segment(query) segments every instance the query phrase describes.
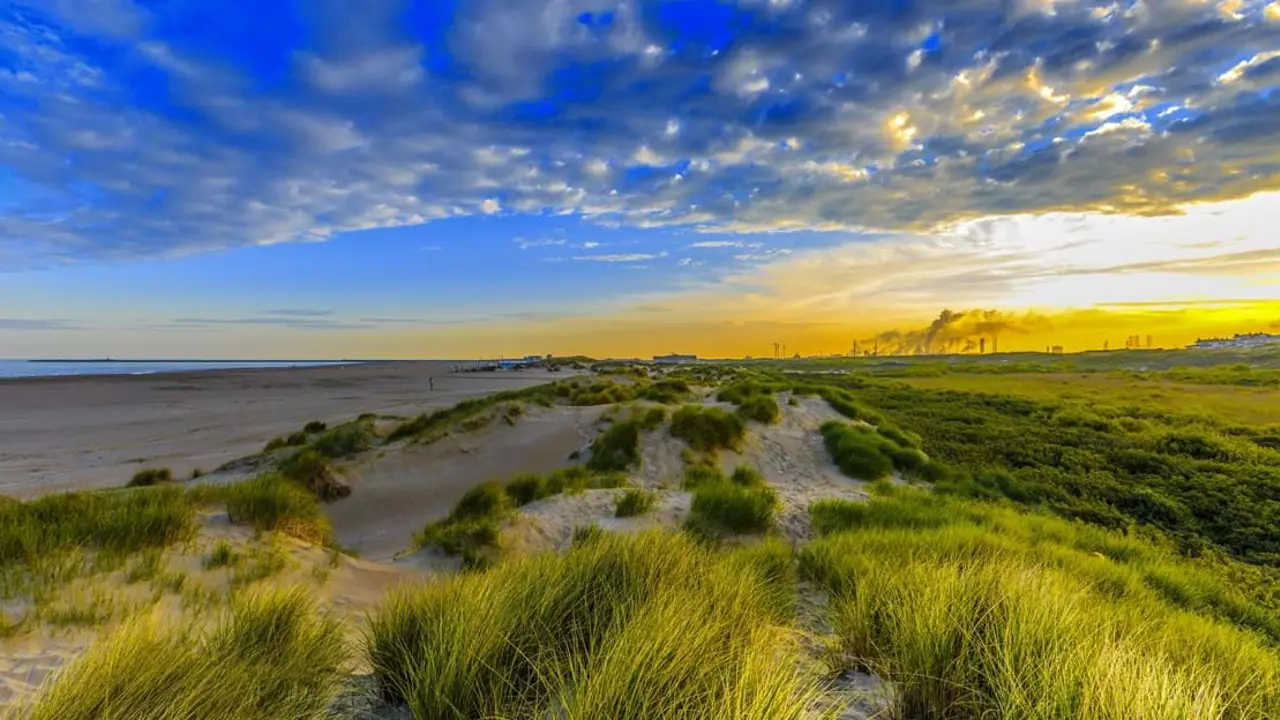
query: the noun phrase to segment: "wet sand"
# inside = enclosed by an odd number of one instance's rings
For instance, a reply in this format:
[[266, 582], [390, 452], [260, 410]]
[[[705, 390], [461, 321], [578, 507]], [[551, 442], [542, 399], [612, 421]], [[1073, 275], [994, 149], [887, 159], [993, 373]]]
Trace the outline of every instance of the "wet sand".
[[196, 467], [209, 472], [224, 463], [257, 452], [272, 437], [297, 430], [311, 419], [337, 423], [367, 412], [408, 417], [472, 397], [549, 382], [566, 375], [541, 371], [454, 373], [459, 363], [423, 361], [309, 368], [284, 368], [163, 374], [144, 376], [89, 376], [0, 380], [0, 494], [24, 498], [53, 491], [120, 486], [142, 467], [170, 467], [177, 477], [187, 477]]

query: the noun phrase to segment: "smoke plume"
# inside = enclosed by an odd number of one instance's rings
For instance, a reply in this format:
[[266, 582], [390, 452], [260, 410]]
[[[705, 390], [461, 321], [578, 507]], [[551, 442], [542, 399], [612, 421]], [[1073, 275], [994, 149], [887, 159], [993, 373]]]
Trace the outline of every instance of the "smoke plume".
[[971, 310], [955, 312], [945, 308], [928, 326], [914, 329], [897, 328], [880, 333], [860, 342], [863, 350], [884, 355], [907, 355], [972, 352], [981, 348], [982, 339], [988, 339], [991, 350], [997, 349], [1000, 337], [1009, 334], [1024, 334], [1049, 330], [1051, 325], [1046, 317], [1032, 313], [1016, 315], [996, 310]]

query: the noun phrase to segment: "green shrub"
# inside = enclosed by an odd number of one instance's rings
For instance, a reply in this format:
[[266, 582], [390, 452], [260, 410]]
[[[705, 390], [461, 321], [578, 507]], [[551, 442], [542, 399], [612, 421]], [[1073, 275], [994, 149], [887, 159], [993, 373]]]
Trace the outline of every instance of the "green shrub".
[[437, 548], [450, 555], [466, 555], [475, 563], [483, 550], [497, 547], [500, 535], [501, 523], [510, 513], [514, 506], [513, 497], [502, 484], [491, 482], [477, 486], [466, 493], [444, 519], [429, 524], [414, 537], [418, 547]]
[[176, 631], [142, 620], [131, 621], [94, 645], [54, 677], [20, 716], [32, 720], [97, 720], [101, 718], [128, 718], [132, 720], [166, 720], [173, 718], [244, 720], [287, 718], [318, 720], [329, 717], [329, 708], [342, 686], [346, 653], [339, 625], [319, 617], [313, 601], [297, 589], [238, 597], [231, 615], [204, 638], [190, 628]]
[[887, 476], [893, 471], [895, 454], [900, 450], [892, 441], [878, 434], [875, 430], [862, 426], [852, 426], [841, 422], [831, 421], [822, 425], [821, 430], [826, 448], [834, 461], [844, 474], [856, 479], [871, 481]]
[[275, 451], [289, 446], [289, 439], [283, 436], [278, 436], [269, 441], [263, 448], [262, 453], [267, 454], [271, 453]]
[[330, 541], [331, 528], [314, 495], [280, 474], [268, 473], [256, 478], [222, 487], [220, 494], [232, 523], [251, 526], [258, 531], [277, 530], [306, 541], [321, 544]]
[[693, 450], [701, 452], [711, 452], [721, 448], [734, 449], [740, 446], [745, 432], [745, 427], [741, 418], [718, 408], [687, 405], [678, 410], [672, 417], [670, 432], [672, 436], [685, 440]]
[[305, 445], [309, 439], [308, 433], [301, 431], [296, 431], [288, 436], [285, 441], [287, 446], [296, 446]]
[[327, 428], [327, 424], [321, 421], [314, 420], [309, 422], [304, 426], [303, 431], [308, 434], [314, 434], [324, 432]]
[[704, 484], [693, 491], [692, 512], [689, 522], [691, 529], [702, 534], [763, 532], [771, 528], [777, 501], [776, 493], [768, 486], [747, 487], [731, 482]]
[[657, 498], [654, 493], [642, 489], [634, 488], [628, 490], [618, 497], [615, 504], [615, 516], [619, 518], [631, 517], [644, 514], [650, 510], [655, 503]]
[[797, 673], [798, 652], [780, 623], [778, 596], [794, 593], [794, 586], [780, 586], [776, 564], [763, 552], [751, 557], [712, 554], [680, 536], [657, 534], [624, 537], [603, 534], [580, 538], [569, 552], [499, 565], [482, 574], [469, 574], [404, 589], [391, 595], [370, 618], [367, 642], [368, 663], [384, 696], [422, 718], [541, 717], [641, 719], [683, 717], [716, 720], [743, 718], [798, 720], [815, 712], [816, 679]]
[[173, 482], [172, 474], [170, 468], [151, 468], [140, 470], [132, 476], [126, 486], [131, 488], [144, 487]]

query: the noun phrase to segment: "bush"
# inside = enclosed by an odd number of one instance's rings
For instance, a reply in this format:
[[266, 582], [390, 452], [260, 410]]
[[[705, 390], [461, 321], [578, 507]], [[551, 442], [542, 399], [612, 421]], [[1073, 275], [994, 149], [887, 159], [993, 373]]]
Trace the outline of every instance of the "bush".
[[327, 429], [327, 424], [321, 421], [313, 420], [305, 424], [303, 431], [308, 434], [314, 434], [322, 432]]
[[641, 428], [644, 430], [652, 430], [657, 428], [665, 422], [667, 417], [667, 412], [665, 407], [650, 407], [644, 414], [641, 420]]
[[649, 511], [656, 501], [656, 494], [645, 490], [633, 488], [628, 490], [619, 496], [615, 504], [615, 516], [619, 518], [631, 517], [643, 514]]
[[770, 395], [755, 395], [745, 399], [739, 404], [737, 412], [746, 419], [766, 424], [776, 423], [780, 417], [780, 410], [774, 397]]
[[704, 484], [693, 491], [692, 512], [689, 522], [691, 529], [702, 534], [762, 532], [772, 528], [773, 516], [777, 503], [776, 493], [768, 486], [748, 487], [731, 482]]
[[404, 589], [391, 595], [369, 619], [367, 659], [383, 695], [421, 718], [540, 717], [643, 719], [684, 717], [717, 720], [744, 718], [799, 720], [815, 710], [815, 679], [796, 672], [797, 648], [783, 628], [778, 597], [795, 593], [768, 553], [716, 555], [677, 535], [654, 534], [626, 537], [602, 534], [580, 539], [569, 552], [499, 565], [482, 574], [465, 575]]
[[522, 474], [511, 480], [506, 486], [505, 491], [516, 507], [521, 507], [535, 501], [546, 497], [545, 492], [544, 480], [541, 476], [534, 474]]
[[822, 425], [821, 430], [826, 448], [834, 461], [844, 474], [856, 479], [871, 481], [887, 476], [893, 471], [895, 455], [900, 449], [890, 440], [880, 435], [873, 429], [832, 421]]
[[718, 408], [686, 405], [673, 415], [670, 431], [672, 436], [685, 440], [693, 450], [701, 452], [711, 452], [721, 448], [734, 449], [740, 446], [745, 432], [745, 427], [741, 418]]
[[295, 483], [277, 473], [267, 473], [256, 478], [222, 487], [219, 491], [232, 523], [252, 526], [257, 532], [277, 530], [305, 541], [320, 544], [330, 541], [331, 528], [315, 497]]
[[147, 487], [155, 485], [174, 482], [170, 468], [151, 468], [149, 469], [143, 469], [134, 474], [126, 486], [132, 488], [139, 487]]
[[178, 718], [245, 720], [284, 718], [323, 720], [342, 685], [346, 653], [339, 625], [319, 617], [313, 603], [302, 590], [293, 589], [238, 597], [231, 615], [206, 636], [200, 637], [190, 628], [177, 632], [143, 620], [135, 620], [95, 644], [55, 676], [21, 716], [30, 720], [96, 720], [104, 717], [155, 720]]

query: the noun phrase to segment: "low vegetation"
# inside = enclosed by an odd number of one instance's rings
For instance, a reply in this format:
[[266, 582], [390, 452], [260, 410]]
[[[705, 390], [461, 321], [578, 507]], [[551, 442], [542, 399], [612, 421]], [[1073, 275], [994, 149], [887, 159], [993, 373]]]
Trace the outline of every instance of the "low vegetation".
[[772, 544], [727, 554], [712, 553], [679, 536], [658, 534], [624, 537], [597, 532], [565, 553], [502, 564], [487, 572], [442, 580], [396, 592], [370, 618], [367, 656], [384, 698], [405, 705], [420, 718], [543, 717], [639, 719], [689, 717], [711, 720], [736, 718], [802, 718], [814, 709], [816, 682], [798, 670], [797, 647], [788, 628], [794, 588], [787, 547]]
[[267, 473], [256, 478], [218, 488], [218, 499], [223, 503], [232, 522], [253, 527], [257, 532], [277, 530], [302, 540], [324, 545], [331, 541], [331, 527], [315, 496], [284, 476], [276, 473]]
[[833, 460], [844, 474], [856, 479], [872, 481], [889, 476], [895, 470], [912, 477], [918, 476], [931, 477], [940, 472], [919, 449], [911, 445], [912, 439], [903, 432], [890, 428], [882, 430], [866, 425], [852, 425], [842, 422], [830, 421], [820, 426], [824, 444]]
[[28, 720], [98, 720], [102, 718], [128, 718], [132, 720], [166, 720], [173, 718], [260, 720], [267, 718], [319, 719], [329, 717], [327, 710], [340, 689], [347, 654], [338, 624], [320, 617], [307, 593], [298, 589], [254, 593], [238, 596], [229, 615], [208, 633], [164, 627], [142, 619], [128, 623], [73, 662], [18, 716]]
[[712, 452], [718, 449], [736, 449], [741, 445], [745, 432], [745, 425], [739, 416], [715, 407], [709, 407], [686, 405], [677, 410], [672, 417], [670, 431], [672, 436], [685, 440], [692, 449], [699, 452]]
[[[48, 495], [25, 502], [8, 500], [0, 503], [0, 597], [7, 597], [26, 588], [35, 576], [51, 573], [79, 573], [90, 559], [104, 565], [120, 562], [129, 555], [146, 549], [164, 547], [192, 538], [196, 530], [195, 507], [179, 487], [171, 485], [104, 492], [82, 492]], [[83, 557], [85, 551], [97, 554], [95, 558]]]
[[146, 487], [173, 482], [172, 471], [168, 468], [151, 468], [141, 470], [134, 474], [127, 484], [129, 488]]
[[414, 537], [417, 547], [438, 549], [449, 555], [461, 556], [466, 567], [486, 566], [500, 548], [501, 525], [515, 509], [536, 501], [564, 493], [578, 493], [590, 489], [605, 489], [623, 487], [627, 478], [619, 473], [596, 472], [579, 465], [554, 471], [548, 475], [524, 474], [517, 476], [507, 483], [485, 483], [467, 492], [444, 519], [429, 524]]
[[1233, 719], [1276, 717], [1280, 707], [1280, 659], [1274, 647], [1280, 622], [1216, 576], [1142, 540], [1053, 518], [899, 489], [892, 496], [865, 503], [831, 500], [814, 506], [814, 527], [824, 536], [800, 552], [801, 573], [830, 591], [836, 655], [850, 667], [867, 670], [893, 684], [896, 717], [963, 717], [1214, 718]]
[[775, 512], [778, 503], [776, 493], [756, 470], [748, 466], [739, 466], [730, 476], [726, 476], [715, 466], [704, 463], [696, 463], [686, 468], [684, 487], [693, 493], [691, 515], [685, 526], [701, 537], [716, 537], [726, 535], [765, 532], [773, 526]]
[[653, 492], [637, 488], [631, 488], [620, 495], [615, 504], [615, 516], [619, 518], [634, 517], [648, 512], [656, 502], [657, 497]]

